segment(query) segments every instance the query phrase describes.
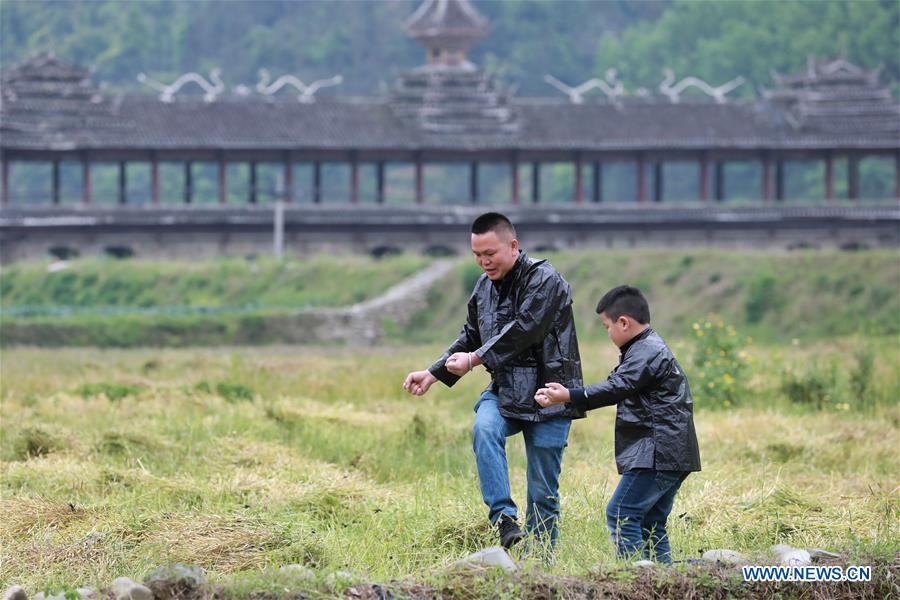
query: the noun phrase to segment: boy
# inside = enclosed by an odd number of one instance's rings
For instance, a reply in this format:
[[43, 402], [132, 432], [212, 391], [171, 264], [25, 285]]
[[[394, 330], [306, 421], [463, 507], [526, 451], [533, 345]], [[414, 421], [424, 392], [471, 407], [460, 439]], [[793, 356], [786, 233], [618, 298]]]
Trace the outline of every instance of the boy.
[[661, 337], [651, 328], [648, 302], [637, 288], [622, 285], [611, 290], [600, 299], [596, 310], [608, 332], [609, 337], [620, 349], [620, 363], [604, 382], [570, 390], [557, 383], [548, 383], [537, 391], [534, 399], [543, 407], [564, 403], [574, 410], [589, 410], [604, 406], [617, 405], [615, 432], [615, 453], [618, 472], [622, 477], [606, 509], [607, 524], [618, 554], [622, 558], [640, 555], [644, 558], [670, 564], [671, 558], [666, 523], [677, 491], [690, 472], [700, 470], [699, 450], [692, 417], [692, 397], [684, 372]]

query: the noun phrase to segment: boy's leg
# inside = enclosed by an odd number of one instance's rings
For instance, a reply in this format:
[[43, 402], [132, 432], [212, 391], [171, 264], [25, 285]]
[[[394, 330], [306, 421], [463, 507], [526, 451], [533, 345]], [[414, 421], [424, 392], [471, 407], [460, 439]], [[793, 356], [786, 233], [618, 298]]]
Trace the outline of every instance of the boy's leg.
[[655, 481], [656, 471], [652, 469], [633, 469], [624, 473], [607, 506], [606, 512], [607, 524], [619, 558], [642, 557], [645, 543], [642, 526], [646, 515], [657, 502], [666, 490], [660, 491]]
[[558, 534], [557, 523], [560, 510], [558, 484], [564, 450], [566, 446], [572, 420], [565, 418], [556, 418], [548, 421], [528, 424], [523, 429], [527, 460], [527, 493], [526, 530], [533, 535], [533, 543], [544, 544], [550, 549], [554, 547]]
[[489, 520], [494, 525], [503, 513], [513, 518], [517, 518], [517, 508], [511, 497], [507, 461], [505, 447], [506, 437], [518, 433], [520, 429], [514, 420], [507, 420], [499, 413], [497, 396], [487, 390], [482, 395], [475, 407], [476, 415], [473, 428], [473, 444], [481, 491], [484, 502], [489, 508]]
[[678, 471], [656, 471], [656, 485], [661, 490], [667, 490], [651, 508], [646, 514], [642, 523], [642, 531], [644, 543], [644, 557], [650, 560], [656, 560], [661, 563], [667, 564], [671, 563], [671, 551], [666, 526], [668, 517], [672, 509], [675, 497], [682, 483], [689, 473]]

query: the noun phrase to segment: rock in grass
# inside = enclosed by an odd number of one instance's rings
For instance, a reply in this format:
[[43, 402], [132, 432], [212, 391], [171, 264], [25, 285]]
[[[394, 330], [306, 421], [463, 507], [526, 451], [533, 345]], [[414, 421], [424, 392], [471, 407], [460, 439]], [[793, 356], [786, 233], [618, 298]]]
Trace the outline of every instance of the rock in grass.
[[111, 590], [115, 596], [116, 600], [153, 600], [153, 594], [151, 590], [145, 586], [137, 583], [126, 577], [120, 577], [112, 581]]
[[750, 563], [747, 557], [733, 550], [727, 549], [715, 549], [706, 551], [702, 556], [703, 560], [711, 562], [717, 562], [729, 565], [746, 565]]
[[807, 550], [810, 555], [812, 559], [829, 558], [838, 559], [842, 556], [839, 554], [815, 548], [809, 548], [805, 550]]
[[496, 567], [508, 572], [514, 572], [518, 570], [516, 563], [512, 560], [504, 549], [498, 546], [492, 546], [474, 553], [454, 563], [453, 567], [476, 568]]
[[646, 568], [650, 568], [654, 567], [655, 563], [650, 560], [642, 559], [644, 560], [639, 560], [632, 563], [634, 567]]
[[93, 589], [89, 588], [77, 588], [76, 590], [79, 596], [83, 600], [89, 600], [97, 598], [97, 593]]
[[304, 579], [313, 579], [315, 576], [315, 572], [307, 566], [300, 564], [291, 564], [280, 567], [280, 572], [287, 572], [297, 577]]
[[776, 554], [776, 559], [780, 565], [795, 566], [802, 566], [811, 564], [811, 558], [810, 554], [807, 550], [799, 548], [795, 548], [785, 544], [779, 544], [772, 547], [773, 552]]
[[203, 568], [186, 565], [179, 563], [173, 565], [158, 567], [145, 577], [144, 584], [150, 584], [156, 582], [171, 585], [178, 585], [193, 589], [201, 586], [206, 583], [205, 571]]
[[2, 600], [28, 600], [28, 596], [24, 590], [21, 586], [12, 586], [5, 591], [3, 595]]
[[348, 585], [353, 582], [355, 576], [351, 572], [340, 570], [330, 573], [325, 579], [325, 584], [332, 590], [341, 584]]

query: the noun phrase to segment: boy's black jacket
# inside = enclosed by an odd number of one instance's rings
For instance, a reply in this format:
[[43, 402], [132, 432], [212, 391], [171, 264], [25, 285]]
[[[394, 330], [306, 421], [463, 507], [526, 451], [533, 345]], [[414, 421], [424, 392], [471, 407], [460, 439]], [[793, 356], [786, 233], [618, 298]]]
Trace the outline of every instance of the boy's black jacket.
[[699, 449], [693, 421], [693, 405], [690, 387], [682, 369], [663, 339], [649, 327], [623, 347], [619, 364], [604, 382], [572, 390], [569, 405], [579, 410], [587, 410], [617, 404], [615, 432], [615, 453], [618, 472], [622, 473], [634, 468], [650, 468], [659, 470], [700, 471]]
[[543, 421], [557, 417], [579, 418], [584, 416], [583, 411], [562, 405], [543, 408], [533, 400], [536, 390], [547, 382], [556, 381], [568, 387], [583, 386], [581, 365], [572, 309], [572, 293], [569, 284], [547, 261], [531, 259], [522, 251], [514, 266], [501, 282], [493, 282], [484, 274], [478, 279], [468, 303], [467, 320], [457, 339], [429, 369], [437, 379], [451, 387], [459, 378], [444, 367], [445, 360], [454, 352], [476, 352], [492, 376], [491, 390], [498, 396], [500, 412], [504, 417], [531, 421]]

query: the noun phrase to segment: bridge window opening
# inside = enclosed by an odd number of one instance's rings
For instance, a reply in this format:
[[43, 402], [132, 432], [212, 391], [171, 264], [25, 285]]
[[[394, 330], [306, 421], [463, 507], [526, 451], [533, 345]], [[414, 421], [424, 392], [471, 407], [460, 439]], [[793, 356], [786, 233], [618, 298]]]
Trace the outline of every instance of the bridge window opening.
[[214, 162], [202, 161], [204, 162], [196, 161], [192, 163], [191, 181], [193, 186], [192, 195], [192, 203], [199, 204], [215, 204], [219, 202], [218, 185], [218, 164]]
[[104, 248], [104, 254], [109, 257], [117, 259], [127, 259], [135, 256], [134, 250], [130, 246], [124, 245], [111, 245]]
[[226, 191], [225, 199], [227, 205], [244, 205], [248, 204], [248, 195], [250, 166], [245, 162], [228, 162], [226, 168], [226, 183], [225, 187]]
[[350, 199], [351, 189], [351, 168], [349, 163], [343, 162], [323, 162], [321, 165], [321, 181], [322, 185], [321, 196], [321, 202], [324, 204], [335, 204], [348, 203]]
[[[427, 163], [424, 168], [425, 203], [432, 204], [454, 205], [467, 204], [471, 203], [469, 186], [470, 168], [470, 163], [457, 162], [453, 163]], [[481, 178], [480, 168], [478, 177]]]
[[[860, 198], [866, 200], [887, 199], [896, 200], [894, 158], [889, 156], [865, 156], [859, 162], [859, 176]], [[841, 170], [846, 174], [846, 166]]]
[[66, 246], [53, 246], [48, 249], [48, 254], [52, 257], [58, 260], [68, 260], [76, 258], [81, 254], [77, 248]]
[[184, 204], [185, 171], [183, 162], [174, 162], [166, 161], [164, 162], [159, 162], [158, 167], [160, 191], [160, 196], [159, 200], [161, 204]]
[[[632, 162], [603, 162], [603, 179], [601, 183], [603, 194], [604, 202], [623, 203], [634, 203], [637, 197], [636, 176], [637, 166]], [[646, 169], [645, 178], [648, 172], [652, 170]]]
[[[512, 200], [511, 187], [511, 168], [508, 162], [497, 163], [493, 162], [481, 162], [479, 166], [479, 174], [478, 189], [479, 203], [486, 204], [510, 204]], [[520, 191], [519, 197], [520, 203], [525, 199]], [[523, 181], [520, 176], [519, 181]]]
[[25, 206], [39, 204], [47, 204], [52, 202], [52, 164], [48, 162], [16, 161], [9, 161], [9, 201], [11, 205]]
[[822, 161], [806, 159], [800, 160], [784, 160], [784, 187], [785, 201], [795, 204], [816, 204], [821, 203], [825, 197], [824, 179], [825, 173], [825, 167]]
[[695, 161], [663, 161], [661, 170], [663, 175], [662, 188], [662, 201], [666, 203], [679, 203], [696, 201], [700, 196], [700, 165]]
[[409, 162], [390, 162], [385, 164], [385, 204], [402, 205], [411, 204], [415, 203], [415, 168], [413, 163]]
[[[274, 162], [256, 162], [256, 204], [265, 205], [274, 203], [278, 199], [284, 196], [284, 179], [283, 164]], [[248, 189], [251, 182], [248, 181]]]
[[742, 160], [740, 161], [729, 161], [723, 164], [722, 172], [724, 179], [722, 183], [722, 191], [723, 195], [721, 201], [730, 204], [759, 204], [763, 195], [762, 186], [762, 176], [763, 166], [759, 161], [751, 160]]
[[151, 176], [150, 172], [151, 168], [149, 162], [127, 162], [125, 166], [126, 172], [126, 202], [130, 205], [134, 205], [149, 204], [151, 200], [151, 184], [150, 180]]
[[[541, 192], [540, 203], [547, 204], [570, 203], [574, 202], [575, 194], [575, 164], [566, 162], [545, 162], [541, 164], [540, 179], [540, 186]], [[582, 168], [582, 179], [585, 184], [585, 178], [589, 173], [589, 169]]]
[[106, 161], [91, 161], [90, 168], [91, 196], [91, 204], [101, 206], [113, 206], [119, 204], [119, 163]]

